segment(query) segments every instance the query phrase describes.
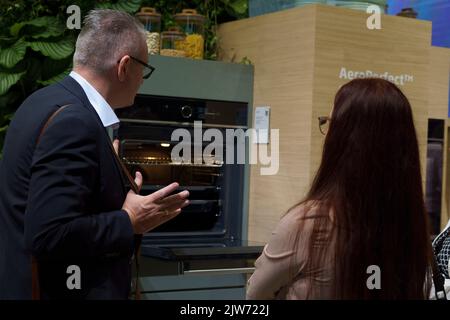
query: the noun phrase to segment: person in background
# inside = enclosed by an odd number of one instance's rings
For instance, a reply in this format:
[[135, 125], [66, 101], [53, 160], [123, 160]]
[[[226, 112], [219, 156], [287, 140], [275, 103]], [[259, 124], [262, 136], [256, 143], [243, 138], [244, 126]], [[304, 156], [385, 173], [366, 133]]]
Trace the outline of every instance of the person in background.
[[[127, 13], [111, 10], [94, 10], [88, 14], [77, 40], [72, 72], [60, 82], [37, 91], [25, 100], [14, 115], [7, 133], [0, 170], [0, 299], [32, 299], [32, 256], [36, 262], [39, 289], [37, 294], [42, 299], [127, 299], [130, 293], [132, 257], [135, 251], [135, 235], [142, 234], [175, 217], [188, 202], [188, 191], [170, 195], [179, 185], [174, 183], [148, 196], [137, 195], [143, 179], [139, 172], [134, 178], [128, 176], [114, 150], [106, 128], [117, 127], [119, 121], [112, 109], [132, 105], [138, 88], [154, 69], [147, 64], [147, 48], [143, 26]], [[79, 285], [73, 286], [69, 278], [78, 267]], [[127, 185], [134, 186], [132, 191]]]
[[340, 88], [335, 97], [333, 110], [330, 117], [320, 117], [321, 132], [328, 124], [321, 163], [306, 198], [287, 212], [276, 227], [262, 254], [255, 263], [256, 270], [248, 281], [247, 299], [427, 299], [431, 284], [429, 268], [432, 251], [422, 188], [421, 170], [418, 145], [411, 107], [406, 97], [393, 83], [380, 79], [354, 79]]

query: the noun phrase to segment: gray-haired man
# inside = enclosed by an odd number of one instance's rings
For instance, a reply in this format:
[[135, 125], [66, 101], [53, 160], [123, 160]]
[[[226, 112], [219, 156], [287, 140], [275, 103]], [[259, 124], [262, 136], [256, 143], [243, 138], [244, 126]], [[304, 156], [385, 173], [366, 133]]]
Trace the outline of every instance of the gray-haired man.
[[[148, 196], [140, 196], [127, 188], [127, 177], [114, 153], [106, 128], [117, 125], [119, 121], [112, 109], [131, 105], [143, 78], [153, 70], [147, 63], [147, 48], [143, 28], [133, 17], [123, 12], [108, 10], [94, 10], [88, 14], [77, 41], [73, 72], [59, 83], [37, 91], [24, 101], [14, 116], [7, 134], [0, 171], [0, 299], [31, 299], [32, 274], [31, 256], [37, 261], [41, 298], [126, 299], [130, 293], [131, 273], [131, 259], [134, 247], [134, 235], [144, 233], [174, 217], [188, 204], [188, 191], [169, 196], [179, 186], [175, 183]], [[142, 182], [142, 176], [138, 172], [133, 180], [139, 189]], [[73, 272], [78, 272], [79, 279], [73, 279]]]

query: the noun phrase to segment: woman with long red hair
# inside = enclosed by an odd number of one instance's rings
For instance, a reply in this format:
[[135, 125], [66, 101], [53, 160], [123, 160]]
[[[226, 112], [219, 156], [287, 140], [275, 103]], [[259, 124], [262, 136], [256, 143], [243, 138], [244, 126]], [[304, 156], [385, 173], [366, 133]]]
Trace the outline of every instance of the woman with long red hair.
[[248, 282], [247, 299], [426, 299], [431, 285], [429, 269], [432, 254], [423, 194], [418, 144], [410, 105], [404, 94], [391, 82], [383, 79], [354, 79], [341, 87], [336, 95], [331, 116], [319, 118], [321, 124], [328, 123], [321, 163], [306, 198], [287, 212], [280, 221], [262, 254], [255, 263], [256, 270]]

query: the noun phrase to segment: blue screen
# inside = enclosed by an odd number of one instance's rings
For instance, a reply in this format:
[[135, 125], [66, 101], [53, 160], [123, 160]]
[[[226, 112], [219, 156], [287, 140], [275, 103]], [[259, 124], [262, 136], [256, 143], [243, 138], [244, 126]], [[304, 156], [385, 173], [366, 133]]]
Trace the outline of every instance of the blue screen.
[[401, 11], [401, 9], [409, 7], [414, 9], [418, 14], [417, 19], [432, 21], [432, 45], [450, 48], [450, 0], [388, 0], [388, 14], [395, 15]]

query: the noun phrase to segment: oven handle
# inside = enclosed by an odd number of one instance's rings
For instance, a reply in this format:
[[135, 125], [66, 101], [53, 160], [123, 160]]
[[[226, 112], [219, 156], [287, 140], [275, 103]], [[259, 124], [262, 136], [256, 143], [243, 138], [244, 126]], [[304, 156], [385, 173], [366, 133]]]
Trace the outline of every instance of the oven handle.
[[[194, 127], [194, 123], [189, 122], [165, 121], [159, 120], [158, 121], [152, 120], [128, 119], [130, 118], [121, 118], [120, 121], [122, 122], [137, 123], [161, 125], [177, 126], [186, 127]], [[202, 127], [211, 128], [221, 128], [242, 129], [248, 129], [248, 126], [230, 125], [216, 124], [202, 123]]]
[[183, 270], [183, 274], [196, 275], [208, 275], [215, 274], [213, 275], [222, 274], [222, 275], [229, 274], [250, 274], [254, 272], [255, 271], [255, 267], [243, 267], [241, 268], [225, 268], [209, 269], [187, 270]]

